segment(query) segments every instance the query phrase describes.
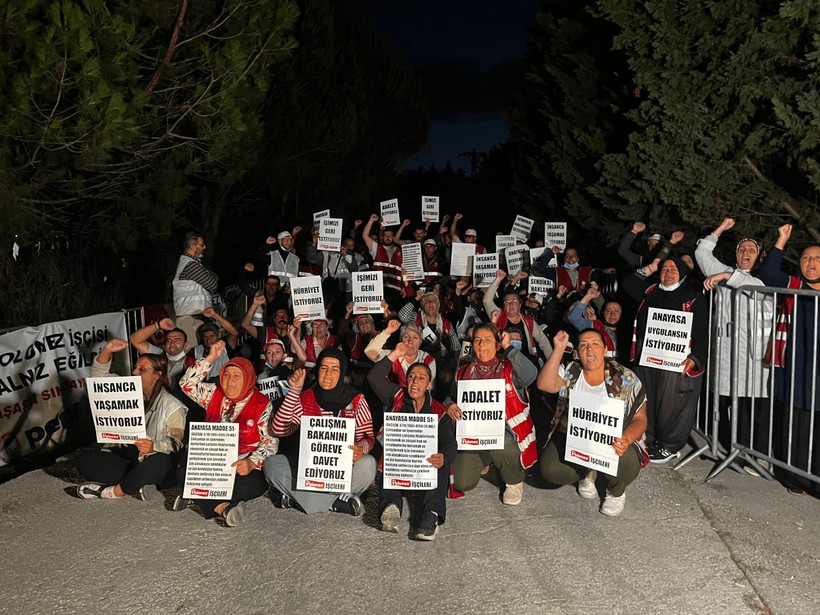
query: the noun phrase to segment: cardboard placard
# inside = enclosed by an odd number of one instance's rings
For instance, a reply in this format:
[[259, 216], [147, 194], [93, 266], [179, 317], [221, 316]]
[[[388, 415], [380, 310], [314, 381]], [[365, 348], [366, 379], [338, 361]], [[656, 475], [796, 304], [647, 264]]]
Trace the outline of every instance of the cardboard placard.
[[325, 310], [321, 285], [321, 277], [313, 275], [296, 278], [291, 279], [291, 294], [294, 316], [300, 318], [303, 322], [325, 318]]
[[506, 420], [506, 396], [504, 379], [491, 379], [487, 380], [458, 380], [457, 404], [462, 413], [462, 418], [456, 422], [456, 436], [459, 450], [498, 450], [504, 448]]
[[591, 468], [612, 476], [617, 476], [619, 458], [612, 446], [613, 439], [622, 437], [624, 416], [624, 401], [616, 399], [612, 399], [591, 393], [571, 391], [569, 395], [565, 460], [571, 463]]
[[353, 465], [353, 450], [349, 447], [354, 444], [355, 428], [355, 419], [330, 416], [302, 416], [300, 432], [300, 446], [297, 479], [297, 489], [314, 491], [350, 493]]
[[207, 422], [192, 422], [189, 426], [188, 452], [186, 476], [183, 491], [183, 498], [221, 499], [228, 502], [231, 498], [237, 469], [231, 465], [238, 460], [239, 423]]
[[86, 385], [98, 443], [132, 443], [138, 439], [146, 437], [143, 392], [140, 376], [119, 377], [87, 378]]
[[438, 416], [433, 414], [388, 413], [384, 414], [383, 443], [384, 447], [383, 466], [383, 486], [387, 489], [426, 490], [437, 488], [437, 469], [426, 460], [438, 451]]

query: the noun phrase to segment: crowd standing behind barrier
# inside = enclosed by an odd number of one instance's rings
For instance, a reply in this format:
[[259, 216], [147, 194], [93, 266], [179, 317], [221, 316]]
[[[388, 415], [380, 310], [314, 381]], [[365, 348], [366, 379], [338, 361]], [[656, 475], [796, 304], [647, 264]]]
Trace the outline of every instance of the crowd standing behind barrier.
[[[389, 355], [393, 360], [387, 376], [399, 390], [407, 386], [406, 370], [417, 361], [429, 367], [431, 399], [452, 405], [458, 373], [473, 373], [477, 351], [472, 348], [478, 323], [492, 322], [500, 328], [499, 357], [517, 351], [537, 372], [552, 355], [552, 337], [567, 334], [560, 363], [567, 366], [576, 356], [573, 346], [580, 330], [593, 329], [601, 335], [608, 357], [625, 363], [630, 355], [629, 333], [636, 322], [614, 270], [588, 267], [575, 247], [548, 247], [519, 265], [509, 247], [498, 252], [499, 271], [492, 281], [449, 273], [455, 263], [452, 245], [463, 242], [476, 255], [488, 252], [472, 227], [461, 237], [457, 230], [458, 214], [451, 225], [416, 227], [412, 241], [399, 238], [410, 222], [405, 219], [395, 236], [375, 214], [364, 224], [358, 220], [335, 252], [326, 250], [315, 228], [298, 258], [294, 240], [301, 228], [271, 234], [256, 260], [243, 266], [238, 286], [214, 289], [212, 279], [196, 268], [206, 244], [200, 235], [188, 234], [176, 276], [174, 305], [191, 306], [208, 292], [211, 305], [181, 315], [200, 333], [217, 328], [230, 342], [223, 360], [248, 359], [267, 388], [275, 389], [268, 423], [274, 426], [288, 390], [286, 373], [316, 364], [319, 354], [338, 347], [345, 357], [344, 383], [355, 383], [372, 415], [371, 433], [379, 433], [385, 408], [384, 396], [368, 385], [366, 376], [374, 363]], [[781, 273], [782, 253], [792, 227], [781, 227], [778, 242], [757, 272], [762, 249], [753, 239], [738, 243], [736, 267], [724, 265], [711, 255], [720, 236], [734, 225], [729, 219], [701, 241], [695, 254], [700, 270], [676, 252], [684, 234], [677, 230], [668, 241], [636, 221], [618, 249], [628, 268], [626, 278], [641, 279], [648, 293], [677, 293], [685, 281], [686, 297], [653, 304], [659, 309], [686, 312], [698, 304], [690, 347], [684, 355], [684, 377], [632, 363], [647, 390], [649, 457], [653, 463], [671, 463], [690, 430], [696, 448], [680, 465], [703, 453], [718, 462], [706, 480], [711, 480], [728, 466], [782, 481], [792, 493], [816, 492], [820, 477], [820, 442], [814, 413], [817, 408], [817, 332], [820, 247], [805, 249], [799, 278]], [[178, 324], [155, 307], [124, 311], [132, 350], [164, 352], [168, 357], [171, 390], [187, 405], [188, 422], [205, 419], [205, 410], [179, 390], [178, 377], [206, 359], [219, 336], [207, 335], [200, 340], [187, 332], [186, 347], [192, 350], [183, 361], [167, 340]], [[557, 399], [528, 380], [515, 398], [506, 400], [509, 435], [522, 457], [533, 441], [540, 452], [548, 441]], [[289, 291], [292, 279], [313, 275], [320, 278], [325, 317], [308, 322], [293, 314]], [[302, 507], [295, 489], [287, 489], [298, 450], [281, 426], [269, 436], [281, 439], [278, 457], [288, 460], [289, 473], [270, 473], [275, 503], [282, 507]], [[384, 300], [378, 313], [355, 314], [353, 273], [379, 270], [384, 277]], [[509, 488], [501, 501], [513, 505], [520, 501], [524, 484], [505, 462], [480, 454], [483, 465], [497, 464]], [[670, 406], [656, 391], [679, 387], [675, 378], [694, 383], [684, 409]], [[338, 493], [327, 508], [322, 497], [320, 508], [359, 514], [359, 493]], [[473, 486], [473, 470], [485, 475], [487, 467], [471, 468], [469, 482], [455, 455], [456, 485], [450, 484], [450, 498]], [[422, 244], [422, 272], [408, 271], [402, 256], [413, 243]], [[659, 416], [675, 426], [675, 444], [654, 444]], [[317, 371], [304, 372], [303, 391], [318, 390]], [[229, 502], [224, 517], [232, 510], [231, 525], [245, 516], [240, 502]], [[208, 366], [203, 382], [219, 383], [225, 370]], [[518, 433], [517, 415], [525, 416], [534, 428], [526, 434]], [[579, 490], [592, 494], [583, 472], [579, 470]], [[529, 277], [548, 282], [531, 294]], [[393, 528], [398, 518], [393, 510], [383, 518]], [[422, 540], [436, 535], [427, 519]], [[207, 517], [225, 512], [208, 505]], [[381, 445], [376, 442], [373, 456], [378, 461]], [[705, 291], [693, 282], [705, 278]], [[535, 463], [527, 457], [521, 472]], [[391, 495], [381, 505], [397, 504]], [[703, 392], [698, 379], [705, 372]], [[256, 376], [248, 390], [255, 391]]]

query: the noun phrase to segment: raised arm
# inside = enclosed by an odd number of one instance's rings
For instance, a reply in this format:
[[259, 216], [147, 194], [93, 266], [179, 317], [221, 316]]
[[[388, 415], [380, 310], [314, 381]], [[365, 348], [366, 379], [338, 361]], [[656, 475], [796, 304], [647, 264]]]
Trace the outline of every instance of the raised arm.
[[236, 347], [238, 336], [238, 332], [231, 322], [223, 317], [212, 307], [207, 307], [202, 313], [206, 318], [210, 318], [216, 321], [227, 333], [226, 340], [226, 344], [232, 349]]
[[157, 322], [150, 324], [132, 333], [129, 339], [131, 343], [140, 355], [150, 351], [148, 340], [158, 331], [170, 331], [176, 327], [175, 322], [168, 318], [165, 318]]
[[559, 374], [559, 369], [564, 352], [569, 342], [569, 334], [565, 331], [561, 330], [553, 337], [553, 351], [540, 371], [537, 378], [536, 385], [539, 390], [549, 393], [558, 393], [563, 385], [563, 380]]
[[374, 251], [374, 243], [371, 237], [370, 237], [373, 225], [380, 217], [376, 214], [371, 214], [371, 215], [362, 232], [362, 237], [365, 244], [368, 250], [372, 255]]
[[265, 303], [265, 299], [264, 295], [255, 295], [239, 326], [249, 335], [253, 338], [256, 338], [258, 334], [256, 326], [252, 324], [253, 317], [258, 308]]

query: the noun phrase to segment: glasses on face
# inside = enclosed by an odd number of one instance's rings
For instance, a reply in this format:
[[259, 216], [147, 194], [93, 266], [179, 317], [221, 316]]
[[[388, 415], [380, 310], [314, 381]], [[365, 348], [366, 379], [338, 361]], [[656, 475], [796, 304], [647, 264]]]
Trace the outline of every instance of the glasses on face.
[[504, 301], [504, 305], [520, 304], [519, 300], [515, 299], [509, 299], [511, 300], [506, 300]]

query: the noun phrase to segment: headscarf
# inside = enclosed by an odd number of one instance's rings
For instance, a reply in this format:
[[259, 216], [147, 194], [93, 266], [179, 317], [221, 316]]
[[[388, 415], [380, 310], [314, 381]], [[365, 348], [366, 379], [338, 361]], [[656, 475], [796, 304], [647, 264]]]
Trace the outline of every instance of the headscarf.
[[659, 284], [660, 289], [669, 292], [676, 290], [683, 284], [690, 269], [682, 259], [678, 257], [668, 257], [660, 263], [661, 268], [666, 261], [672, 261], [675, 265], [680, 277], [678, 282], [671, 286], [667, 287], [662, 284]]
[[[256, 374], [252, 364], [249, 360], [242, 357], [236, 357], [224, 364], [220, 371], [220, 387], [228, 399], [232, 402], [237, 402], [247, 398], [256, 383]], [[234, 367], [239, 369], [242, 373], [244, 377], [243, 385], [241, 393], [235, 397], [228, 396], [227, 393], [222, 385], [226, 370], [230, 367]]]
[[[344, 382], [348, 367], [348, 361], [346, 356], [340, 348], [332, 347], [323, 350], [318, 357], [314, 371], [315, 383], [312, 389], [319, 407], [336, 415], [342, 409], [346, 407], [360, 394], [358, 390]], [[340, 370], [339, 379], [335, 387], [330, 390], [323, 389], [318, 382], [320, 368], [324, 359], [333, 358], [339, 361]]]

